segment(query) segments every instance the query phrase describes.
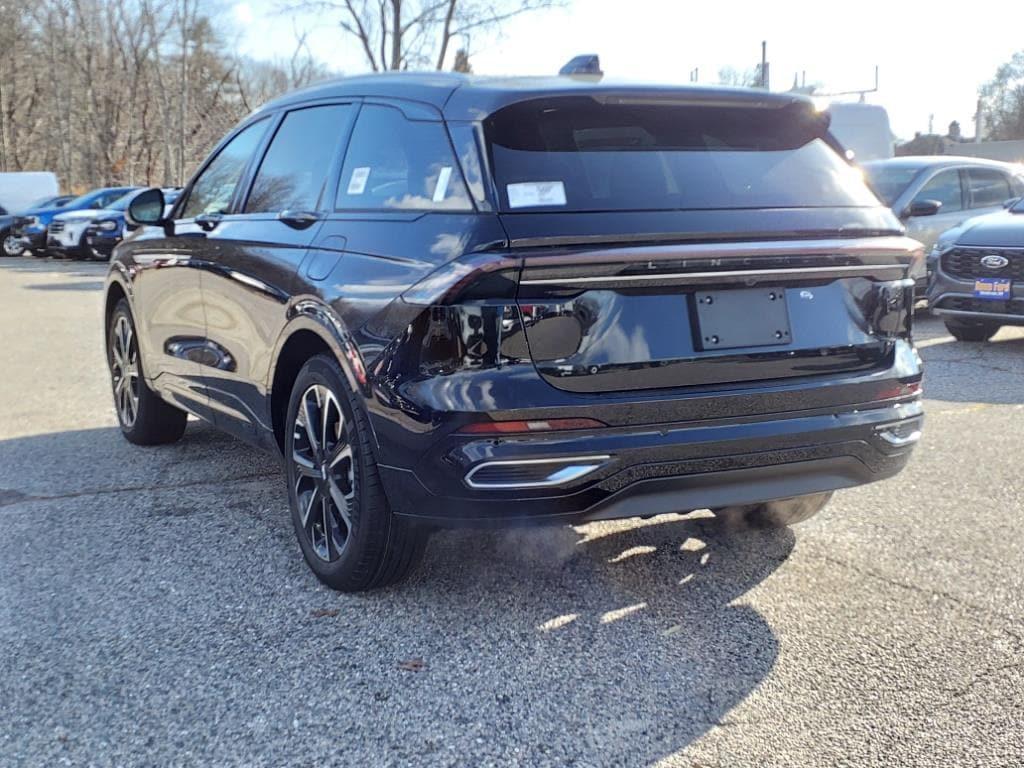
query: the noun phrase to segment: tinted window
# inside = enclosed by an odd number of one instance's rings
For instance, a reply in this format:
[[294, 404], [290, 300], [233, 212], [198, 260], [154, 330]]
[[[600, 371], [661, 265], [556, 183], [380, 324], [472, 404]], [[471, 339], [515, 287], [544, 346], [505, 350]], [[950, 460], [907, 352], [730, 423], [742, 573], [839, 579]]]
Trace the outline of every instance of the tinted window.
[[868, 185], [882, 201], [891, 206], [906, 189], [921, 171], [920, 167], [895, 166], [883, 164], [873, 165], [868, 164], [863, 168]]
[[361, 109], [349, 144], [337, 194], [337, 209], [473, 210], [465, 186], [442, 123], [410, 121], [396, 108], [368, 104]]
[[269, 122], [265, 119], [247, 127], [231, 140], [209, 164], [195, 181], [181, 215], [185, 219], [204, 213], [226, 212], [238, 183], [267, 128]]
[[878, 206], [878, 201], [867, 188], [860, 173], [852, 169], [828, 143], [826, 120], [807, 105], [798, 103], [782, 107], [599, 103], [587, 96], [528, 101], [499, 110], [484, 123], [502, 207], [506, 210], [604, 211], [841, 206]]
[[967, 172], [970, 204], [970, 208], [977, 208], [1001, 206], [1003, 202], [1013, 196], [1007, 176], [999, 170], [983, 168], [970, 168]]
[[316, 209], [332, 160], [338, 147], [350, 106], [332, 105], [298, 110], [288, 113], [274, 137], [258, 171], [245, 208], [246, 212], [312, 211]]
[[945, 213], [953, 211], [959, 211], [963, 209], [960, 175], [958, 170], [946, 170], [939, 173], [926, 183], [915, 197], [914, 202], [926, 200], [933, 200], [942, 203], [939, 213]]

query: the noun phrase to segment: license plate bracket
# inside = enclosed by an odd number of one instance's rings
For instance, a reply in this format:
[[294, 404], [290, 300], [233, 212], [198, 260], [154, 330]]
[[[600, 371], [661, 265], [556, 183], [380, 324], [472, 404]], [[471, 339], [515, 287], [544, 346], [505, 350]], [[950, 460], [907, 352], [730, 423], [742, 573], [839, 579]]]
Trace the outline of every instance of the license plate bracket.
[[985, 278], [975, 278], [974, 294], [975, 298], [991, 300], [1007, 300], [1012, 298], [1012, 281], [1008, 278]]
[[776, 287], [714, 291], [698, 291], [692, 296], [697, 317], [696, 338], [697, 348], [702, 351], [736, 348], [785, 345], [792, 342], [785, 289]]

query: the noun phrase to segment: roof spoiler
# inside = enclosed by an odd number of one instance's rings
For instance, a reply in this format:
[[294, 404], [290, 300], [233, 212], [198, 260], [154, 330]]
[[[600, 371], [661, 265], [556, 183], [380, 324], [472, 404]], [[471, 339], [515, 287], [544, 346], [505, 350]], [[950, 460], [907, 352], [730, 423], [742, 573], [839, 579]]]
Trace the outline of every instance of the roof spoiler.
[[576, 77], [589, 80], [599, 80], [603, 77], [603, 73], [600, 67], [599, 55], [595, 54], [585, 54], [575, 56], [559, 70], [559, 75], [566, 76]]

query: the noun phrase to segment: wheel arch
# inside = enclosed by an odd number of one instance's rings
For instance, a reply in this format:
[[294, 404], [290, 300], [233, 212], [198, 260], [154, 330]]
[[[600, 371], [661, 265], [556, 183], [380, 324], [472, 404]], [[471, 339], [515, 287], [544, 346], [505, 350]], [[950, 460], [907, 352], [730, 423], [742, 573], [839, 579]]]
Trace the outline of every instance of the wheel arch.
[[131, 306], [130, 294], [130, 290], [118, 279], [112, 275], [108, 280], [105, 293], [104, 308], [104, 338], [111, 322], [110, 321], [116, 306], [121, 299], [125, 299]]
[[[295, 380], [306, 361], [317, 354], [328, 354], [337, 361], [353, 391], [363, 398], [367, 396], [367, 375], [358, 349], [341, 320], [328, 306], [314, 300], [302, 300], [289, 309], [289, 319], [280, 335], [272, 358], [273, 362], [268, 374], [267, 395], [275, 441], [283, 454], [287, 406]], [[370, 436], [376, 447], [376, 436]]]

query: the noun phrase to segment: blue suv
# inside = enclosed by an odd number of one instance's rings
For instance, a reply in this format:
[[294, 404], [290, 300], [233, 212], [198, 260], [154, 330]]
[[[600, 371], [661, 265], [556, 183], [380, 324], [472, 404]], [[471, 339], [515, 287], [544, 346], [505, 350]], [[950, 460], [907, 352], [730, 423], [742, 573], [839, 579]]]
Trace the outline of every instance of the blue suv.
[[74, 199], [62, 206], [43, 207], [37, 208], [17, 217], [11, 226], [11, 235], [5, 239], [4, 250], [9, 255], [20, 255], [28, 249], [38, 256], [44, 256], [47, 239], [47, 230], [52, 219], [58, 214], [76, 210], [95, 209], [104, 209], [118, 199], [134, 189], [134, 187], [107, 187], [93, 190]]

